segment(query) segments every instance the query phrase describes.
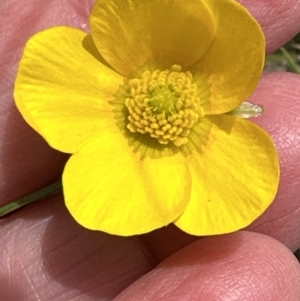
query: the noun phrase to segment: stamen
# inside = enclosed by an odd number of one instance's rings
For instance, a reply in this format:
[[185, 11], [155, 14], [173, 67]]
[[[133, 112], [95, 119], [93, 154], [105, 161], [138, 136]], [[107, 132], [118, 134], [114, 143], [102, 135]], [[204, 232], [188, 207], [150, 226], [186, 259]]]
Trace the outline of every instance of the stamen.
[[130, 96], [126, 99], [125, 104], [129, 112], [127, 128], [133, 133], [150, 134], [150, 136], [157, 139], [160, 144], [167, 144], [171, 141], [175, 146], [180, 146], [187, 143], [190, 130], [199, 118], [203, 117], [204, 113], [203, 109], [200, 105], [200, 100], [197, 94], [197, 86], [193, 83], [193, 76], [189, 71], [185, 72], [181, 72], [181, 67], [174, 64], [171, 68], [164, 71], [157, 70], [153, 72], [145, 71], [140, 78], [134, 78], [129, 81], [130, 91]]

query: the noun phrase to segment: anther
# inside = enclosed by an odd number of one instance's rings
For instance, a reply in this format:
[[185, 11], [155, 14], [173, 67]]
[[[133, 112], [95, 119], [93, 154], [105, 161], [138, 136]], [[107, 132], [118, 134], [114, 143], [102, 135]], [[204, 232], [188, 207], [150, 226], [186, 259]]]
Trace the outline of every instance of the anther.
[[140, 79], [136, 78], [129, 80], [130, 92], [131, 96], [124, 101], [129, 113], [127, 128], [133, 133], [138, 132], [144, 134], [148, 133], [151, 137], [156, 138], [162, 144], [167, 144], [170, 142], [179, 147], [188, 142], [188, 137], [190, 130], [200, 117], [204, 117], [204, 112], [200, 104], [200, 100], [197, 95], [197, 87], [193, 82], [193, 77], [191, 72], [182, 72], [180, 65], [173, 65], [171, 68], [164, 71], [156, 70], [153, 72], [145, 71]]

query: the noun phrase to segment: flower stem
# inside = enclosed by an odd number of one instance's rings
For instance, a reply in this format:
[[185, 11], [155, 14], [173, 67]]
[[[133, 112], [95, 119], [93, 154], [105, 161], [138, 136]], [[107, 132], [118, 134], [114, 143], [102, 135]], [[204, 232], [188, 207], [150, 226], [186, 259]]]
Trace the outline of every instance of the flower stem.
[[19, 199], [6, 205], [2, 207], [0, 207], [0, 217], [2, 217], [6, 215], [31, 203], [41, 200], [59, 193], [62, 191], [62, 185], [61, 181], [58, 181], [37, 191]]
[[281, 47], [280, 50], [284, 56], [288, 61], [292, 68], [294, 72], [300, 74], [300, 68], [296, 63], [295, 61], [287, 50], [283, 47]]

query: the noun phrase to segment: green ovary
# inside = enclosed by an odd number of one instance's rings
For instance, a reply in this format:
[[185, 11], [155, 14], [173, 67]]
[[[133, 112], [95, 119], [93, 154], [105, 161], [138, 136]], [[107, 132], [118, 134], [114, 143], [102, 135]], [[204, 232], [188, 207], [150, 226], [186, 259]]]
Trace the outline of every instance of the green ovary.
[[153, 110], [156, 114], [161, 113], [175, 113], [175, 108], [174, 106], [178, 98], [173, 90], [173, 92], [171, 92], [169, 87], [157, 87], [151, 94], [152, 98], [150, 98], [148, 103], [153, 109]]

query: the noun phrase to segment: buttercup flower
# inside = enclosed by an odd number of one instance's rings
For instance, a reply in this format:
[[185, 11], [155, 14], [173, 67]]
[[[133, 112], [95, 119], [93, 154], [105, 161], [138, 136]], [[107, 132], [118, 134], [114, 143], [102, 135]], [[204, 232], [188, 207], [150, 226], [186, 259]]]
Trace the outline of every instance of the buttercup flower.
[[120, 235], [130, 235], [144, 233], [172, 223], [188, 233], [199, 235], [207, 235], [231, 232], [246, 226], [263, 213], [273, 200], [277, 190], [279, 178], [278, 158], [273, 144], [267, 133], [249, 121], [235, 116], [234, 112], [251, 94], [256, 86], [262, 71], [265, 45], [263, 34], [259, 26], [244, 7], [232, 0], [98, 0], [90, 15], [91, 36], [78, 29], [62, 26], [39, 32], [28, 41], [19, 68], [15, 85], [15, 98], [18, 109], [26, 120], [53, 148], [72, 154], [63, 172], [63, 184], [66, 206], [77, 221], [87, 228]]

